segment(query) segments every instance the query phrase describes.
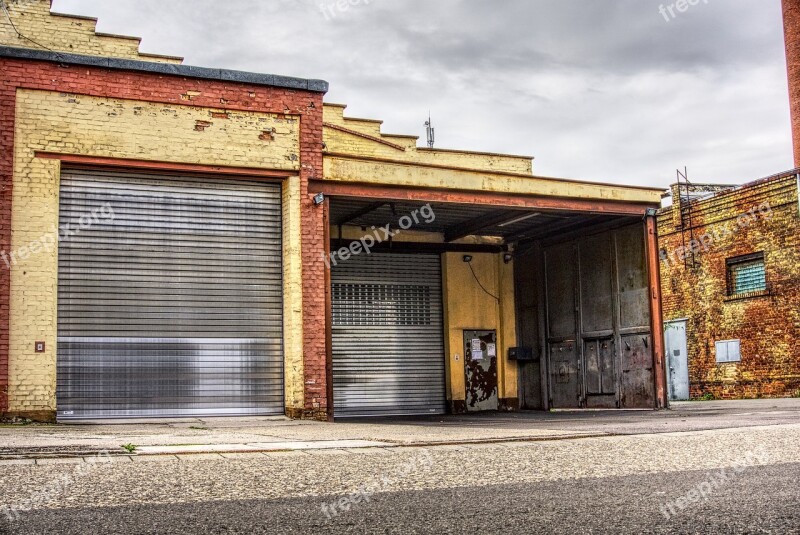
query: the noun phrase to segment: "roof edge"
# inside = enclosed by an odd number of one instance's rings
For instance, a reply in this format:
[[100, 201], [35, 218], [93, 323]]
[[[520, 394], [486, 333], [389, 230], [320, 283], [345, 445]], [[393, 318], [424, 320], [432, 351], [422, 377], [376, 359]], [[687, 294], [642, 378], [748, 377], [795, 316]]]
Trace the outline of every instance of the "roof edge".
[[663, 193], [664, 188], [645, 186], [639, 186], [628, 184], [619, 184], [550, 176], [495, 170], [489, 170], [424, 162], [416, 162], [383, 158], [331, 152], [324, 152], [323, 156], [329, 158], [351, 160], [367, 162], [376, 162], [394, 165], [446, 170], [470, 173], [528, 179], [533, 179], [554, 182], [615, 189], [633, 190], [651, 193]]
[[5, 46], [0, 46], [0, 57], [40, 61], [123, 70], [156, 74], [178, 76], [219, 81], [234, 82], [301, 90], [318, 93], [326, 93], [329, 89], [329, 83], [323, 80], [297, 78], [285, 76], [230, 70], [151, 62], [119, 58], [100, 57]]

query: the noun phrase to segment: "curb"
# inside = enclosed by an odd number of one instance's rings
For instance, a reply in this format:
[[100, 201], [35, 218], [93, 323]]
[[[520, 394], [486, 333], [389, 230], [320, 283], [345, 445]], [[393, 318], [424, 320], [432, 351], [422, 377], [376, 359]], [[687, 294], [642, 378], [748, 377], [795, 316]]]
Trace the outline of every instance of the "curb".
[[238, 444], [175, 446], [141, 446], [136, 452], [130, 453], [122, 449], [111, 451], [100, 448], [84, 449], [72, 451], [27, 451], [21, 448], [15, 451], [0, 451], [0, 466], [5, 461], [63, 459], [95, 457], [101, 454], [107, 454], [112, 457], [153, 457], [182, 455], [186, 456], [210, 454], [261, 454], [328, 450], [339, 449], [355, 450], [362, 449], [400, 449], [433, 448], [443, 446], [463, 446], [492, 444], [550, 442], [615, 436], [611, 433], [573, 433], [575, 434], [476, 439], [432, 441], [405, 443], [381, 441], [351, 440], [308, 442], [291, 442], [268, 444]]

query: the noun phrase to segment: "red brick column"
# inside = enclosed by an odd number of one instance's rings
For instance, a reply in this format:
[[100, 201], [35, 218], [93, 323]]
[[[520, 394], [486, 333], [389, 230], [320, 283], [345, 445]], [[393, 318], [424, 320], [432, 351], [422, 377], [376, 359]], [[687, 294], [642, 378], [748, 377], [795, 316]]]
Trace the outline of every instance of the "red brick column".
[[[15, 108], [14, 99], [14, 88], [8, 80], [1, 80], [0, 85], [0, 252], [8, 252], [11, 247], [11, 213], [13, 174], [14, 113]], [[4, 263], [0, 260], [0, 414], [8, 411], [9, 363], [9, 336], [10, 272]], [[3, 78], [6, 78], [6, 71], [3, 67]]]
[[301, 213], [303, 293], [303, 308], [304, 388], [305, 408], [303, 417], [327, 420], [328, 414], [326, 310], [326, 269], [324, 258], [326, 248], [325, 208], [314, 204], [313, 195], [309, 193], [309, 179], [323, 179], [322, 132], [322, 98], [320, 95], [315, 111], [310, 110], [302, 118], [302, 153], [303, 169], [301, 175], [301, 190], [302, 200]]
[[794, 146], [794, 159], [796, 167], [800, 167], [800, 0], [783, 0], [783, 12], [788, 75]]

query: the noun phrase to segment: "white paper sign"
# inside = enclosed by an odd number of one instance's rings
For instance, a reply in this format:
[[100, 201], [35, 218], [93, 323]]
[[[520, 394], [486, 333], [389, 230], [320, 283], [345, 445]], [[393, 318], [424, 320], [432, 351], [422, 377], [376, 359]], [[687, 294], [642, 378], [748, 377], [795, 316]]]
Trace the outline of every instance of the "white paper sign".
[[473, 352], [478, 351], [482, 351], [481, 343], [481, 339], [472, 339], [471, 342], [471, 349]]
[[480, 361], [484, 360], [484, 355], [483, 351], [472, 351], [472, 361]]
[[496, 344], [488, 344], [487, 347], [488, 355], [490, 358], [498, 356], [497, 355], [497, 353]]

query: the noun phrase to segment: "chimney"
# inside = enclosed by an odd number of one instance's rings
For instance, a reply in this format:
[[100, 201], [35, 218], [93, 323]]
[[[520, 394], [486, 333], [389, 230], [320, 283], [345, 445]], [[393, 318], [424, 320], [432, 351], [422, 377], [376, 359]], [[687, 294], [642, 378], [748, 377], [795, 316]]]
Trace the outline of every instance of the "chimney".
[[782, 0], [786, 51], [792, 126], [792, 130], [794, 146], [794, 155], [795, 167], [800, 167], [800, 0]]

